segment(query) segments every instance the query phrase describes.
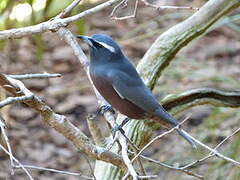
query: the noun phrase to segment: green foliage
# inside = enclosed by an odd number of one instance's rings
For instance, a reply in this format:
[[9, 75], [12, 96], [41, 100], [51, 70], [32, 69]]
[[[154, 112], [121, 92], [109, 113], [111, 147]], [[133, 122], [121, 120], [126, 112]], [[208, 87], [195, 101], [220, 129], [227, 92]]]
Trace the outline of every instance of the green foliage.
[[62, 1], [56, 0], [50, 0], [47, 4], [47, 10], [45, 10], [45, 17], [53, 17], [59, 13], [66, 7], [67, 7], [71, 2], [67, 0], [60, 0]]
[[41, 34], [35, 34], [34, 36], [33, 34], [33, 38], [35, 45], [35, 50], [36, 50], [35, 54], [36, 58], [39, 63], [42, 61], [44, 52], [44, 45]]
[[79, 34], [85, 34], [85, 23], [84, 19], [81, 19], [75, 22], [76, 28], [76, 33]]
[[7, 8], [7, 7], [9, 3], [10, 5], [9, 0], [1, 0], [0, 3], [0, 13], [2, 14], [6, 8]]
[[[86, 29], [85, 31], [86, 24], [85, 26], [85, 20], [83, 19], [79, 19], [79, 20], [75, 22], [76, 32], [78, 34], [85, 34]], [[83, 5], [79, 7], [78, 7], [76, 11], [74, 12], [78, 11], [76, 12], [81, 12], [85, 10], [85, 6]]]

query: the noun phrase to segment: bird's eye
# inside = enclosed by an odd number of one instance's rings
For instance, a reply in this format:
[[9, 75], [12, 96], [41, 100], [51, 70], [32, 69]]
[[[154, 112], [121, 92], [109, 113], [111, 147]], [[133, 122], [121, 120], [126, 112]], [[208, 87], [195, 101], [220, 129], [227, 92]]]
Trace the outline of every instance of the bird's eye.
[[107, 44], [103, 42], [95, 41], [94, 40], [93, 45], [94, 47], [98, 49], [103, 48], [108, 50], [113, 53], [115, 53], [116, 52], [114, 47]]
[[102, 48], [104, 46], [100, 44], [101, 43], [95, 42], [93, 43], [94, 47], [98, 48]]

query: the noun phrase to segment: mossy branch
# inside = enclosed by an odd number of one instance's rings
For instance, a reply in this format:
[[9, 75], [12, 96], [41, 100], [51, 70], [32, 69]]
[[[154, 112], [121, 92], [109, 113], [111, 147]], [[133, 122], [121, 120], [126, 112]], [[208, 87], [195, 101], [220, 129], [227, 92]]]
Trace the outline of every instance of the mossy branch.
[[161, 101], [164, 108], [169, 111], [173, 114], [176, 114], [194, 106], [206, 104], [223, 107], [229, 107], [236, 108], [240, 107], [240, 91], [224, 91], [211, 88], [201, 88], [197, 89], [193, 89], [177, 95], [169, 95]]

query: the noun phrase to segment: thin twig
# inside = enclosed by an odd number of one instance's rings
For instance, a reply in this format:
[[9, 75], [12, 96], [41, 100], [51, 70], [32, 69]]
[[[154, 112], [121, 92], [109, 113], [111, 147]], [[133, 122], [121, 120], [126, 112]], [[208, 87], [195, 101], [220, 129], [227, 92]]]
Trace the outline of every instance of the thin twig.
[[187, 133], [188, 136], [194, 141], [198, 144], [204, 148], [208, 150], [212, 153], [217, 157], [229, 162], [230, 162], [235, 165], [235, 166], [240, 167], [240, 162], [239, 162], [228, 157], [223, 155], [214, 149], [211, 148], [198, 140], [196, 138], [192, 137], [192, 136], [183, 130], [181, 130], [185, 133]]
[[3, 75], [5, 74], [0, 74], [0, 76], [1, 76], [7, 79], [10, 83], [11, 84], [4, 84], [3, 86], [11, 87], [14, 90], [12, 91], [16, 90], [15, 93], [16, 95], [21, 96], [19, 95], [24, 95], [30, 98], [30, 97], [33, 98], [34, 96], [34, 95], [31, 91], [27, 89], [23, 83], [23, 82], [20, 81], [10, 77]]
[[[59, 170], [55, 169], [42, 167], [27, 165], [23, 165], [23, 167], [25, 167], [27, 169], [33, 169], [47, 171], [57, 173], [64, 174], [68, 175], [79, 176], [86, 179], [93, 180], [94, 178], [84, 175], [81, 174], [83, 173], [78, 173], [66, 171]], [[21, 168], [21, 166], [19, 166], [15, 165], [15, 168]]]
[[9, 157], [10, 157], [11, 170], [11, 174], [14, 175], [14, 171], [13, 166], [14, 168], [14, 162], [12, 157], [13, 157], [12, 151], [9, 139], [6, 132], [5, 133], [6, 124], [5, 126], [5, 121], [1, 115], [0, 116], [0, 133], [4, 134], [3, 135], [3, 137], [6, 143], [8, 150], [8, 151], [10, 155]]
[[159, 177], [156, 175], [145, 175], [143, 176], [138, 176], [138, 179], [147, 179]]
[[9, 97], [2, 101], [0, 101], [0, 108], [1, 108], [7, 105], [17, 102], [20, 102], [31, 99], [34, 97], [32, 95], [28, 96], [23, 95], [25, 96], [13, 97]]
[[[211, 152], [212, 153], [210, 153], [206, 156], [198, 160], [186, 165], [180, 168], [183, 169], [190, 168], [196, 165], [197, 164], [202, 162], [214, 156], [215, 156], [215, 154]], [[240, 131], [240, 128], [237, 129], [232, 133], [221, 141], [214, 149], [214, 150], [218, 149], [221, 145], [229, 139]]]
[[[135, 18], [137, 14], [137, 11], [139, 0], [136, 0], [135, 3], [133, 14], [131, 15], [120, 17], [116, 17], [116, 16], [111, 18], [111, 19], [118, 20], [125, 20], [131, 18]], [[113, 14], [110, 15], [113, 16]]]
[[129, 177], [130, 173], [128, 170], [127, 173], [123, 176], [121, 180], [125, 180]]
[[[128, 154], [128, 150], [127, 141], [125, 137], [124, 136], [120, 136], [119, 140], [122, 148], [122, 152], [121, 150], [122, 154], [123, 160], [128, 169], [129, 172], [133, 178], [133, 180], [137, 180], [138, 178], [138, 176], [132, 164], [132, 161], [129, 159]], [[126, 177], [125, 175], [123, 179]]]
[[214, 149], [216, 150], [218, 148], [229, 139], [240, 131], [240, 128], [237, 129], [232, 133], [222, 140]]
[[[114, 7], [110, 15], [110, 17], [114, 17], [112, 16], [114, 15], [116, 11], [121, 5], [122, 7], [123, 8], [127, 6], [127, 4], [128, 0], [122, 0], [121, 2]], [[122, 5], [123, 5], [124, 6], [122, 6]]]
[[160, 5], [162, 6], [155, 5], [148, 2], [146, 1], [148, 0], [142, 0], [142, 1], [145, 5], [150, 7], [155, 8], [158, 10], [163, 9], [186, 9], [195, 10], [199, 10], [199, 8], [184, 6], [166, 6]]
[[90, 169], [91, 174], [94, 180], [96, 180], [96, 178], [94, 174], [94, 171], [91, 165], [91, 163], [88, 157], [84, 154], [83, 155], [84, 159], [85, 158]]
[[[109, 152], [111, 150], [116, 142], [119, 141], [120, 132], [118, 131], [117, 131], [113, 139], [107, 144], [106, 148]], [[111, 135], [111, 137], [112, 137], [112, 136]]]
[[53, 78], [59, 77], [63, 76], [60, 74], [56, 74], [42, 73], [43, 74], [38, 73], [39, 74], [31, 74], [15, 75], [7, 75], [7, 76], [18, 80], [27, 79], [38, 79]]
[[29, 178], [30, 180], [34, 180], [30, 173], [28, 171], [15, 157], [10, 153], [0, 144], [0, 149], [2, 149], [5, 153], [9, 155], [10, 158], [11, 156], [13, 160], [18, 164], [19, 164], [19, 168], [20, 166], [25, 172]]
[[[134, 155], [136, 155], [140, 150], [129, 138], [124, 134], [126, 133], [122, 133], [121, 131], [121, 133], [125, 138], [129, 144], [133, 149], [134, 151]], [[137, 158], [137, 161], [139, 165], [141, 171], [143, 175], [146, 175], [146, 173], [143, 165], [140, 158]]]
[[138, 153], [132, 160], [132, 162], [147, 148], [154, 142], [159, 139], [171, 133], [177, 129], [179, 129], [180, 126], [187, 120], [188, 120], [188, 117], [186, 118], [180, 123], [179, 124], [179, 125], [174, 127], [167, 131], [159, 135], [154, 138], [141, 149]]
[[203, 176], [195, 173], [189, 170], [185, 169], [172, 166], [169, 165], [159, 161], [155, 160], [143, 155], [140, 155], [140, 157], [148, 161], [164, 167], [170, 169], [180, 171], [188, 175], [193, 176], [199, 179], [203, 180], [204, 178]]
[[61, 13], [56, 16], [56, 18], [63, 18], [69, 15], [74, 8], [79, 4], [81, 0], [74, 0], [71, 4], [64, 9]]

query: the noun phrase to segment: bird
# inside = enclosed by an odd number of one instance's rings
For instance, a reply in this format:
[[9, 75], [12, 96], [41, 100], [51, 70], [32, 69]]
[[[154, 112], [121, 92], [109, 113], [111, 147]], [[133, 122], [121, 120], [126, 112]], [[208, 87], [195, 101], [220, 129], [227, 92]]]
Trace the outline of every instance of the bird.
[[[89, 73], [92, 81], [94, 85], [98, 91], [103, 97], [111, 106], [122, 114], [127, 116], [129, 118], [138, 120], [139, 119], [150, 119], [160, 123], [160, 125], [169, 129], [178, 126], [179, 124], [176, 119], [167, 112], [159, 103], [150, 90], [146, 86], [143, 81], [140, 77], [134, 66], [126, 56], [125, 56], [120, 47], [110, 36], [103, 34], [94, 34], [91, 36], [78, 35], [77, 37], [87, 43], [89, 47], [90, 60]], [[194, 142], [190, 136], [183, 130], [180, 128], [176, 128], [177, 132], [189, 143], [194, 147], [196, 147]]]

